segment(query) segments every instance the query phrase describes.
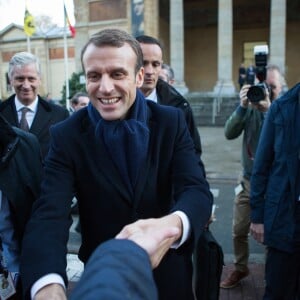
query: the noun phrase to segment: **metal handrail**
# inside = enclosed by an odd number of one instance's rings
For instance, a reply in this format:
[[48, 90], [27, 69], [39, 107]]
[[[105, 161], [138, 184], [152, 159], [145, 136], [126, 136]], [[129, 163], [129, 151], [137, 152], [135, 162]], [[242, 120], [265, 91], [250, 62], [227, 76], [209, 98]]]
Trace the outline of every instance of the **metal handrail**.
[[219, 89], [219, 90], [216, 97], [215, 97], [213, 101], [212, 114], [212, 123], [214, 126], [215, 122], [215, 119], [217, 114], [220, 112], [222, 100], [221, 93], [221, 92], [223, 88], [224, 82], [223, 80], [219, 82], [221, 83]]

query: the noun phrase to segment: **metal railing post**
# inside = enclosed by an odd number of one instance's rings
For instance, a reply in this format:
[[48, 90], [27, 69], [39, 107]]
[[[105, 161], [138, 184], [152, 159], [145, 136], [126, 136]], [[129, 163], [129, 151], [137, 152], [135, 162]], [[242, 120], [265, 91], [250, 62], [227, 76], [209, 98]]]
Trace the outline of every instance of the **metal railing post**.
[[215, 120], [217, 113], [221, 112], [220, 111], [221, 104], [222, 100], [221, 93], [223, 86], [224, 82], [222, 80], [216, 97], [214, 98], [212, 106], [212, 122], [213, 126], [215, 124]]

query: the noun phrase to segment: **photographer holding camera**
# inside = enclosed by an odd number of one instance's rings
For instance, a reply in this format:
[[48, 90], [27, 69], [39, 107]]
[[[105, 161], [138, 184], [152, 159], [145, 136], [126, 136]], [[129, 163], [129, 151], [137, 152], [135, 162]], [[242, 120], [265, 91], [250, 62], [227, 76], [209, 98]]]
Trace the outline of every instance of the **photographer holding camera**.
[[[242, 153], [242, 158], [241, 158], [243, 170], [239, 180], [238, 185], [235, 189], [235, 195], [233, 213], [233, 246], [235, 258], [235, 270], [231, 273], [221, 282], [220, 287], [226, 289], [235, 287], [239, 282], [249, 274], [248, 264], [249, 254], [248, 236], [250, 227], [250, 179], [252, 172], [253, 162], [261, 131], [262, 126], [266, 113], [270, 106], [272, 101], [279, 97], [283, 92], [285, 82], [278, 66], [270, 65], [262, 69], [265, 73], [265, 80], [254, 86], [248, 84], [243, 86], [239, 94], [240, 100], [240, 104], [228, 119], [225, 125], [225, 135], [228, 140], [238, 138], [243, 132]], [[257, 98], [252, 101], [249, 100], [249, 90], [252, 90], [252, 96], [258, 94], [253, 90], [254, 87], [260, 89], [258, 93], [262, 98]]]

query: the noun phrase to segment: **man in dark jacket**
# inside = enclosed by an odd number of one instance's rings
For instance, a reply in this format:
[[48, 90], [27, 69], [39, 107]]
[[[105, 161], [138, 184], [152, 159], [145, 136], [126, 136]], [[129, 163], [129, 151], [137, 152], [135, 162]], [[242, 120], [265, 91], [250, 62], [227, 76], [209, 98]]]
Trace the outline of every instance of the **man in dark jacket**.
[[283, 299], [299, 299], [300, 293], [299, 285], [300, 279], [300, 158], [300, 85], [299, 83], [279, 99], [273, 102], [265, 119], [256, 153], [251, 180], [251, 194], [250, 198], [251, 212], [251, 220], [250, 231], [255, 240], [266, 245], [268, 248], [266, 260], [265, 277], [266, 284], [264, 300]]
[[37, 57], [30, 53], [26, 52], [21, 52], [15, 54], [10, 60], [9, 65], [8, 76], [11, 84], [16, 93], [0, 104], [0, 111], [9, 123], [14, 126], [19, 127], [36, 135], [39, 141], [43, 157], [44, 158], [48, 152], [50, 140], [49, 127], [58, 122], [65, 120], [69, 115], [68, 111], [61, 107], [43, 99], [38, 94], [38, 90], [41, 84], [41, 70], [39, 60]]
[[163, 57], [161, 43], [156, 39], [150, 36], [141, 35], [136, 38], [139, 42], [143, 51], [144, 63], [144, 68], [145, 72], [144, 77], [144, 81], [142, 87], [140, 88], [147, 100], [151, 100], [160, 104], [177, 107], [183, 111], [188, 127], [195, 146], [196, 153], [201, 156], [202, 150], [200, 136], [195, 123], [191, 107], [187, 100], [172, 86], [161, 79], [159, 77], [163, 62], [162, 55]]
[[65, 121], [51, 127], [51, 146], [45, 162], [45, 175], [42, 183], [41, 195], [33, 206], [31, 218], [27, 225], [23, 243], [21, 264], [22, 282], [27, 295], [36, 295], [37, 299], [46, 299], [57, 296], [57, 299], [65, 299], [64, 285], [67, 281], [66, 274], [66, 247], [69, 235], [71, 202], [75, 194], [78, 201], [79, 213], [81, 223], [82, 243], [79, 252], [80, 258], [85, 264], [97, 246], [120, 233], [120, 238], [127, 238], [131, 232], [149, 232], [174, 226], [180, 230], [175, 237], [166, 239], [155, 253], [158, 266], [153, 273], [160, 300], [194, 300], [192, 288], [192, 252], [194, 243], [202, 233], [210, 217], [212, 204], [212, 197], [192, 141], [182, 112], [176, 108], [157, 104], [151, 101], [146, 101], [139, 89], [143, 82], [144, 75], [142, 50], [138, 42], [126, 32], [118, 29], [107, 29], [93, 35], [82, 49], [81, 56], [83, 69], [86, 76], [86, 88], [90, 98], [90, 104]]
[[247, 94], [251, 86], [245, 83], [240, 92], [240, 105], [234, 111], [226, 122], [224, 132], [227, 139], [231, 140], [243, 135], [242, 149], [241, 154], [242, 172], [238, 180], [238, 184], [235, 190], [235, 196], [233, 210], [233, 217], [232, 232], [234, 256], [235, 256], [234, 263], [235, 267], [221, 283], [221, 288], [233, 288], [240, 283], [242, 279], [249, 275], [248, 261], [249, 259], [249, 239], [250, 217], [250, 179], [252, 174], [253, 164], [262, 126], [271, 103], [271, 102], [284, 94], [284, 78], [278, 66], [274, 65], [268, 65], [267, 70], [266, 83], [272, 88], [272, 92], [269, 96], [257, 103], [253, 103], [248, 99]]
[[[21, 243], [26, 223], [30, 216], [31, 209], [33, 202], [37, 197], [39, 192], [42, 169], [40, 147], [37, 138], [31, 134], [10, 126], [0, 113], [0, 214], [0, 249], [0, 253], [3, 259], [0, 262], [2, 267], [8, 271], [7, 282], [7, 289], [12, 288], [12, 284], [17, 290], [17, 295], [14, 294], [15, 299], [20, 299], [21, 295], [20, 286], [20, 282], [18, 281], [19, 273]], [[2, 295], [3, 284], [0, 290], [0, 295]]]

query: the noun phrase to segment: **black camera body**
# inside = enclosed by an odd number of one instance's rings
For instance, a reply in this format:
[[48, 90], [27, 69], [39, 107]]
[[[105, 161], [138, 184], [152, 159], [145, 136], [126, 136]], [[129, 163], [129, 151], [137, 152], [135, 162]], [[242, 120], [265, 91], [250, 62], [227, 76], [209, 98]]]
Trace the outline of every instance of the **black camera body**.
[[266, 69], [268, 57], [268, 46], [266, 45], [262, 45], [254, 47], [255, 65], [256, 76], [259, 82], [259, 83], [255, 85], [250, 87], [247, 93], [247, 97], [251, 103], [256, 103], [264, 99], [265, 99], [266, 94], [265, 90], [269, 88], [265, 81], [266, 79], [266, 75], [267, 71]]

